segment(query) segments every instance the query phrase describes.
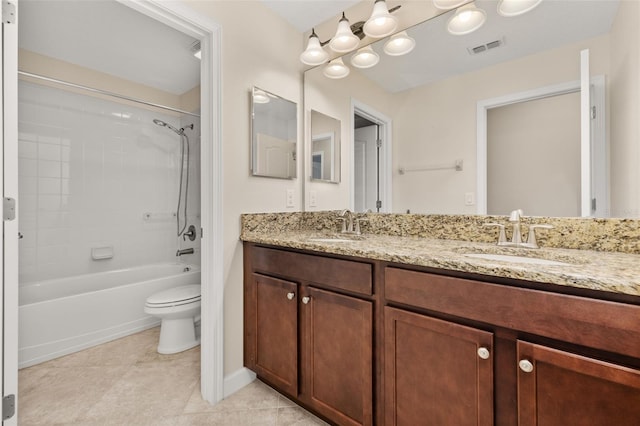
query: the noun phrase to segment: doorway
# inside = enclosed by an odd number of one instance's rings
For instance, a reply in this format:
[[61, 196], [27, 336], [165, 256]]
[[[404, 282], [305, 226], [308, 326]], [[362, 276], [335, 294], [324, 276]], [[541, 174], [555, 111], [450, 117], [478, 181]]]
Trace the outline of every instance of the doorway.
[[353, 151], [353, 158], [351, 170], [352, 176], [352, 207], [355, 212], [391, 212], [391, 120], [382, 114], [363, 104], [355, 102], [352, 109], [353, 125], [352, 129]]
[[[126, 6], [199, 40], [203, 54], [200, 66], [201, 90], [200, 112], [202, 116], [201, 127], [201, 166], [200, 190], [202, 203], [201, 218], [201, 251], [203, 260], [202, 269], [202, 349], [201, 390], [204, 398], [213, 404], [223, 398], [223, 363], [222, 304], [207, 302], [213, 300], [223, 300], [222, 253], [222, 201], [220, 141], [220, 112], [218, 107], [220, 97], [219, 50], [220, 30], [215, 23], [183, 6], [152, 1], [136, 2], [121, 2]], [[15, 23], [13, 39], [9, 41], [14, 48], [3, 48], [3, 80], [6, 94], [13, 90], [15, 97], [4, 97], [3, 120], [6, 126], [12, 127], [14, 117], [10, 117], [17, 108], [17, 21]], [[18, 258], [6, 255], [17, 251], [7, 251], [7, 247], [17, 246], [18, 232], [7, 232], [8, 227], [17, 226], [17, 221], [4, 228], [5, 245], [3, 252], [5, 271], [3, 283], [5, 295], [18, 292]], [[17, 120], [15, 120], [15, 129], [10, 129], [3, 134], [4, 164], [17, 162], [17, 134]], [[17, 390], [14, 377], [17, 370], [17, 359], [5, 356], [3, 380], [5, 392], [13, 393]], [[17, 353], [17, 321], [2, 322], [5, 339], [3, 349], [5, 353]], [[17, 311], [17, 296], [1, 300], [5, 309], [10, 303], [9, 311]], [[17, 178], [6, 176], [3, 166], [3, 176], [17, 188]], [[15, 424], [15, 417], [4, 423]], [[8, 45], [5, 37], [2, 44]]]

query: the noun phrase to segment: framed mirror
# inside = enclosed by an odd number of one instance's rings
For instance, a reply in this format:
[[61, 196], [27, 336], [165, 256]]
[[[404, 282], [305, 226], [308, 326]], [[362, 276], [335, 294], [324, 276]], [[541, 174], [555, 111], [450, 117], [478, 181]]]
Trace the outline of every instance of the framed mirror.
[[297, 139], [297, 104], [293, 102], [253, 86], [251, 93], [251, 172], [253, 176], [257, 176], [286, 179], [292, 179], [296, 177]]
[[[392, 120], [393, 159], [388, 168], [392, 178], [392, 212], [440, 214], [479, 214], [481, 162], [487, 175], [495, 169], [492, 164], [513, 165], [528, 183], [538, 183], [542, 174], [550, 175], [550, 165], [557, 160], [559, 171], [576, 174], [583, 165], [577, 151], [569, 154], [574, 161], [570, 170], [558, 151], [568, 149], [567, 141], [555, 124], [534, 123], [540, 129], [551, 128], [553, 136], [536, 136], [537, 143], [519, 136], [510, 137], [508, 142], [518, 139], [535, 151], [536, 157], [519, 149], [492, 148], [494, 142], [489, 139], [484, 159], [479, 148], [479, 106], [492, 103], [485, 126], [490, 132], [495, 123], [492, 110], [500, 100], [578, 84], [567, 96], [579, 93], [581, 76], [581, 51], [589, 49], [590, 86], [603, 90], [592, 91], [594, 102], [601, 98], [602, 107], [591, 108], [591, 132], [601, 127], [605, 142], [597, 146], [592, 138], [591, 150], [604, 152], [604, 179], [595, 174], [588, 176], [591, 188], [605, 187], [605, 197], [594, 197], [593, 206], [609, 206], [592, 216], [640, 218], [640, 182], [635, 171], [640, 153], [637, 137], [640, 127], [637, 117], [640, 101], [637, 90], [640, 72], [640, 34], [637, 30], [640, 13], [640, 2], [613, 0], [573, 1], [568, 0], [544, 1], [535, 9], [521, 16], [510, 18], [497, 14], [497, 0], [476, 0], [475, 5], [487, 12], [486, 24], [476, 31], [462, 36], [447, 32], [447, 23], [456, 10], [446, 11], [406, 30], [415, 41], [415, 49], [403, 56], [391, 56], [384, 51], [389, 37], [370, 44], [380, 61], [370, 68], [356, 68], [352, 61], [355, 51], [344, 55], [343, 62], [351, 69], [347, 77], [336, 80], [323, 76], [323, 65], [305, 71], [305, 109], [322, 107], [344, 123], [354, 124], [354, 101], [380, 112]], [[532, 196], [534, 190], [518, 185], [505, 191], [492, 185], [487, 177], [489, 198], [497, 194], [509, 197], [498, 207], [485, 209], [490, 214], [507, 214], [510, 209], [522, 207]], [[549, 216], [573, 216], [581, 214], [577, 208], [567, 213], [553, 210], [554, 201], [550, 198], [525, 209], [525, 214]], [[568, 176], [558, 175], [552, 181], [552, 187], [538, 192], [558, 194], [561, 184], [569, 190]], [[345, 138], [342, 144], [355, 160], [354, 142]], [[349, 163], [343, 172], [346, 181], [358, 165]], [[404, 2], [407, 12], [416, 2]], [[575, 190], [572, 196], [574, 205], [580, 196]], [[351, 201], [340, 193], [342, 205]], [[456, 168], [457, 161], [464, 161], [464, 168]], [[549, 139], [549, 145], [539, 144], [542, 139]], [[524, 171], [530, 165], [533, 171]]]
[[317, 181], [324, 181], [334, 183], [340, 182], [340, 139], [341, 125], [339, 120], [314, 110], [311, 110], [311, 147], [310, 151], [311, 159], [311, 170], [310, 179]]

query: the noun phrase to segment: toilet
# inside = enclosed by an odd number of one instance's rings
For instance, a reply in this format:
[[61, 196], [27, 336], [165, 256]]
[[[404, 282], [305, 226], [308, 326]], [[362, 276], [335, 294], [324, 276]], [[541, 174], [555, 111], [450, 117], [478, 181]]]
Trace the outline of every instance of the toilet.
[[196, 321], [200, 320], [201, 296], [201, 285], [187, 285], [173, 288], [156, 293], [147, 298], [144, 309], [145, 313], [161, 319], [161, 326], [160, 337], [157, 352], [161, 354], [172, 354], [184, 351], [200, 344], [200, 337], [196, 329]]

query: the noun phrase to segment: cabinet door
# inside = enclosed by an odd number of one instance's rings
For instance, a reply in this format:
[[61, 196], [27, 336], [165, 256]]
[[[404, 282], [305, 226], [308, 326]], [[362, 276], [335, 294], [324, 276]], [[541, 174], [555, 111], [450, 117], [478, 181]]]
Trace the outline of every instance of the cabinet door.
[[518, 341], [518, 400], [519, 426], [554, 426], [579, 425], [583, 426], [610, 425], [623, 426], [640, 425], [640, 371], [526, 342]]
[[253, 365], [256, 373], [267, 381], [293, 396], [297, 395], [298, 387], [298, 342], [297, 319], [297, 284], [290, 282], [253, 273], [252, 277], [255, 284], [255, 317], [253, 341]]
[[441, 425], [472, 426], [493, 425], [493, 333], [385, 306], [385, 363], [384, 368], [385, 426]]
[[301, 318], [304, 322], [304, 327], [302, 332], [304, 347], [302, 354], [302, 380], [301, 399], [318, 411], [342, 426], [353, 425], [371, 425], [373, 421], [372, 416], [372, 377], [373, 373], [372, 360], [372, 302], [313, 288], [304, 289], [301, 308]]

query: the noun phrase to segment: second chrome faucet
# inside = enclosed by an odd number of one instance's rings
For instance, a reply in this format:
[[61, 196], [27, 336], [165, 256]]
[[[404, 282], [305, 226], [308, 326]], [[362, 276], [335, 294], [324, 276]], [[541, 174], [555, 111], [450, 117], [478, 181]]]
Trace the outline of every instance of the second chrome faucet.
[[498, 246], [531, 248], [539, 248], [536, 238], [535, 231], [537, 229], [552, 229], [554, 226], [542, 224], [536, 225], [533, 224], [529, 226], [527, 241], [523, 243], [522, 239], [521, 220], [523, 216], [523, 212], [521, 208], [510, 212], [509, 221], [513, 226], [511, 242], [507, 240], [504, 225], [497, 223], [487, 223], [483, 226], [493, 226], [499, 228]]

